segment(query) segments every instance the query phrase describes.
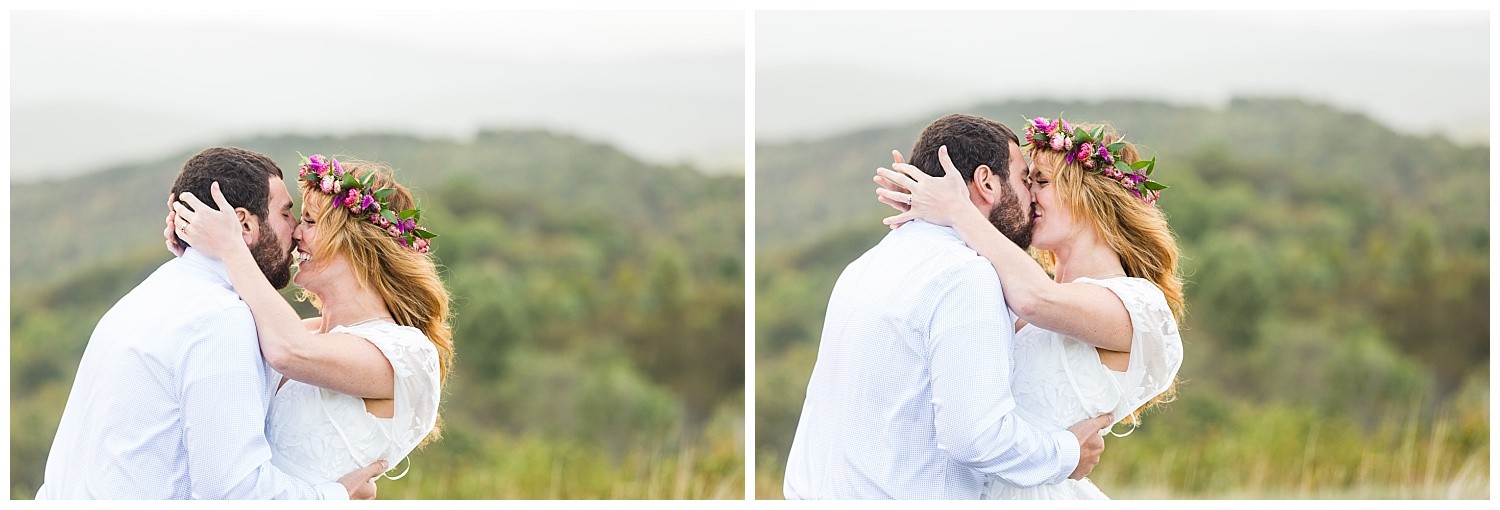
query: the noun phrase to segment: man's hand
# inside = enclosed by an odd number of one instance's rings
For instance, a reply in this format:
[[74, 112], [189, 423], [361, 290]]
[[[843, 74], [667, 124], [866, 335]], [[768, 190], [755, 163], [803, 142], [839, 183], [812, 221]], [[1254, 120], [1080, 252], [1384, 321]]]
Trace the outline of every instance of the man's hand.
[[371, 500], [376, 498], [376, 487], [374, 479], [387, 470], [387, 462], [382, 459], [372, 464], [348, 474], [338, 480], [346, 489], [351, 500]]
[[1114, 422], [1111, 413], [1106, 414], [1079, 422], [1068, 429], [1078, 438], [1080, 445], [1080, 458], [1076, 468], [1069, 477], [1071, 479], [1080, 480], [1090, 474], [1099, 461], [1105, 446], [1100, 431]]

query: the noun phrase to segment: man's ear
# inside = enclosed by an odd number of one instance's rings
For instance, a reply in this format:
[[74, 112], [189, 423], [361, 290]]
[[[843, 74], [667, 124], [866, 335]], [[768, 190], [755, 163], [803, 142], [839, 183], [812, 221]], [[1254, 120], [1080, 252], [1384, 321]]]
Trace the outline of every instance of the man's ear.
[[235, 213], [242, 229], [241, 234], [247, 245], [253, 246], [258, 240], [258, 234], [260, 231], [259, 224], [260, 218], [252, 214], [245, 208], [240, 207], [235, 209]]
[[971, 192], [976, 194], [988, 203], [993, 203], [997, 200], [999, 191], [991, 181], [991, 177], [994, 175], [991, 169], [986, 165], [981, 165], [975, 168], [970, 186]]

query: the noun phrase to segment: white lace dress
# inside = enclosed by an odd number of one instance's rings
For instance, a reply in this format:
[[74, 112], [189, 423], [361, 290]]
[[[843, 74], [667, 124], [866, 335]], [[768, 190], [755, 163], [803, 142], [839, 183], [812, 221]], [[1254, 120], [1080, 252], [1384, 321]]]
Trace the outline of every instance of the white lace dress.
[[336, 326], [330, 333], [346, 333], [369, 340], [389, 359], [394, 373], [394, 412], [391, 418], [379, 418], [367, 411], [363, 399], [291, 380], [282, 385], [273, 397], [267, 419], [266, 434], [272, 450], [272, 464], [290, 475], [312, 483], [330, 482], [381, 459], [386, 459], [393, 471], [435, 426], [441, 389], [437, 350], [419, 329], [386, 322], [374, 322], [350, 327]]
[[[1175, 377], [1184, 357], [1177, 325], [1162, 292], [1148, 280], [1138, 278], [1080, 279], [1074, 281], [1104, 286], [1114, 292], [1126, 307], [1132, 323], [1133, 337], [1128, 369], [1124, 372], [1113, 371], [1102, 364], [1095, 348], [1075, 339], [1028, 325], [1015, 334], [1013, 385], [1017, 416], [1038, 427], [1065, 429], [1078, 422], [1108, 412], [1113, 412], [1117, 423], [1146, 402], [1165, 391]], [[991, 475], [985, 485], [982, 499], [1109, 499], [1088, 479], [1029, 487], [1017, 487]]]

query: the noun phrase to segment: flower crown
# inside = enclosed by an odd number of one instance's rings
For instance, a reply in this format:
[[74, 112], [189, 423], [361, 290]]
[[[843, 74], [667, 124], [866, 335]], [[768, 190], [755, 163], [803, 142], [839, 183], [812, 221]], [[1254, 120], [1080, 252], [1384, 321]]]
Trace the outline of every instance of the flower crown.
[[396, 189], [390, 188], [371, 190], [374, 173], [370, 173], [361, 178], [345, 171], [338, 160], [318, 154], [303, 158], [299, 173], [299, 178], [310, 183], [312, 187], [333, 196], [333, 205], [348, 208], [351, 213], [383, 228], [402, 245], [424, 255], [429, 251], [429, 241], [437, 235], [416, 224], [420, 219], [421, 211], [416, 208], [396, 212], [391, 209], [387, 200]]
[[1149, 179], [1155, 164], [1155, 158], [1129, 163], [1124, 162], [1120, 154], [1127, 142], [1121, 141], [1105, 145], [1103, 141], [1103, 125], [1091, 133], [1079, 128], [1074, 128], [1063, 118], [1051, 119], [1039, 117], [1026, 120], [1026, 141], [1030, 146], [1065, 153], [1068, 165], [1078, 161], [1084, 169], [1116, 181], [1146, 203], [1154, 205], [1161, 191], [1169, 187]]

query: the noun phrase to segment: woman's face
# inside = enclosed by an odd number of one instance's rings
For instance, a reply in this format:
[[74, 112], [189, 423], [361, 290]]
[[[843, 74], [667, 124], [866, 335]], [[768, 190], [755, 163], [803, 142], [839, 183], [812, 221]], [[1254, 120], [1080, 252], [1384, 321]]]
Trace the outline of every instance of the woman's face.
[[1055, 171], [1047, 161], [1035, 160], [1031, 180], [1031, 192], [1034, 208], [1032, 246], [1039, 249], [1053, 251], [1077, 234], [1083, 226], [1062, 203], [1058, 195], [1056, 185], [1051, 181]]
[[302, 208], [300, 222], [293, 232], [293, 239], [297, 255], [298, 269], [293, 282], [304, 288], [312, 289], [320, 283], [331, 273], [328, 269], [335, 265], [332, 260], [321, 259], [312, 253], [320, 227], [317, 222], [317, 210], [305, 199]]

